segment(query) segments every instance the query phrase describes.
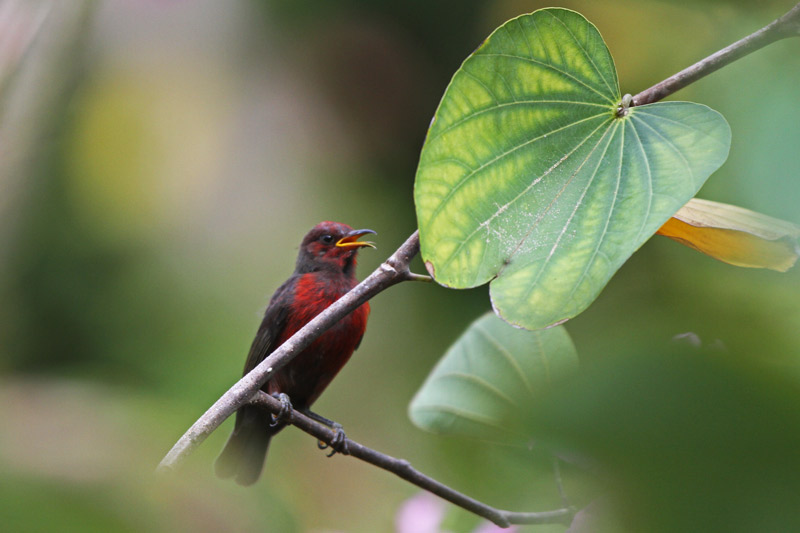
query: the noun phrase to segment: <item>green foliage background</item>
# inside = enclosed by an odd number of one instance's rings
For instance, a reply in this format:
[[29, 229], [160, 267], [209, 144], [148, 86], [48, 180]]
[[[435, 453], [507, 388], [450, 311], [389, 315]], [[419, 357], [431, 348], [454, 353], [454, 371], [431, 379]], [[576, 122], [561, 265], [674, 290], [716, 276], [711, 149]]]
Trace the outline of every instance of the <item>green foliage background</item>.
[[[340, 457], [326, 460], [310, 438], [290, 429], [273, 443], [263, 482], [247, 490], [214, 479], [211, 466], [231, 423], [208, 440], [174, 479], [155, 479], [151, 470], [179, 436], [238, 376], [267, 297], [292, 270], [299, 238], [317, 222], [327, 218], [377, 230], [379, 250], [362, 252], [360, 273], [369, 272], [415, 228], [412, 183], [425, 131], [450, 76], [488, 34], [507, 19], [550, 4], [535, 1], [455, 2], [136, 2], [90, 2], [86, 22], [65, 31], [61, 59], [31, 50], [16, 67], [0, 71], [0, 133], [5, 142], [0, 162], [0, 514], [11, 531], [221, 531], [392, 531], [395, 512], [416, 490], [385, 473]], [[655, 354], [668, 352], [675, 335], [692, 331], [717, 354], [696, 375], [734, 367], [736, 377], [756, 375], [746, 421], [761, 420], [771, 429], [786, 421], [785, 398], [763, 400], [779, 374], [787, 391], [798, 377], [800, 350], [800, 275], [746, 270], [725, 265], [658, 237], [635, 254], [587, 311], [567, 324], [583, 366], [606, 378], [601, 392], [586, 386], [568, 389], [575, 406], [601, 405], [641, 373], [661, 380], [608, 416], [617, 421], [627, 405], [665, 405], [684, 377]], [[439, 357], [469, 323], [489, 309], [486, 288], [455, 292], [432, 285], [404, 284], [376, 297], [368, 331], [360, 350], [315, 407], [343, 424], [353, 439], [411, 461], [423, 471], [496, 506], [518, 510], [544, 510], [559, 506], [546, 453], [428, 435], [414, 428], [406, 417], [407, 404]], [[730, 158], [701, 191], [700, 196], [743, 206], [798, 223], [800, 108], [793, 104], [800, 80], [795, 41], [786, 41], [744, 59], [679, 93], [676, 97], [710, 105], [724, 115], [734, 132]], [[786, 12], [792, 2], [586, 1], [559, 4], [580, 12], [599, 28], [616, 62], [622, 92], [636, 93]], [[573, 466], [565, 471], [568, 491], [578, 505], [592, 499], [592, 483]], [[781, 436], [762, 429], [770, 438], [738, 464], [757, 465], [753, 457], [782, 453]], [[698, 404], [729, 397], [729, 387], [698, 387]], [[447, 528], [470, 532], [478, 521], [459, 512], [448, 516]], [[54, 34], [69, 18], [60, 10], [45, 23]], [[740, 404], [720, 402], [722, 414], [736, 421]], [[657, 456], [659, 441], [643, 439], [632, 444]], [[684, 430], [707, 439], [706, 426], [687, 425]], [[708, 470], [706, 480], [722, 479], [717, 471]], [[534, 531], [564, 531], [555, 525]]]

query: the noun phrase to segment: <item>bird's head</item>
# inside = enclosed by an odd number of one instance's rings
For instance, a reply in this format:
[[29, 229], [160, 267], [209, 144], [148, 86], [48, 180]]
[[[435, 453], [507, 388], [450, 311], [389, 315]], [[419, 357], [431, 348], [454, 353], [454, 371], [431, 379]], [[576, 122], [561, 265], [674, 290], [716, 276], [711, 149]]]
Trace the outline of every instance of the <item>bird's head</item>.
[[349, 274], [354, 271], [357, 251], [362, 247], [375, 247], [373, 243], [357, 240], [365, 234], [375, 234], [374, 230], [364, 229], [355, 230], [345, 224], [333, 222], [321, 222], [306, 234], [301, 244], [296, 266], [296, 272], [310, 272], [322, 270], [331, 270], [343, 272]]

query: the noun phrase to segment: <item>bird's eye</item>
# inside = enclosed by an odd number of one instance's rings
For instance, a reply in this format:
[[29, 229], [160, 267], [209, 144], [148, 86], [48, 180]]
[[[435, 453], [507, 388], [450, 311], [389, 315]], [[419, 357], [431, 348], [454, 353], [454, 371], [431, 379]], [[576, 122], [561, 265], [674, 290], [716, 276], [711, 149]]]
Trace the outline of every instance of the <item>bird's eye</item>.
[[334, 239], [332, 235], [328, 234], [326, 234], [320, 237], [320, 241], [326, 244], [328, 244], [332, 243]]

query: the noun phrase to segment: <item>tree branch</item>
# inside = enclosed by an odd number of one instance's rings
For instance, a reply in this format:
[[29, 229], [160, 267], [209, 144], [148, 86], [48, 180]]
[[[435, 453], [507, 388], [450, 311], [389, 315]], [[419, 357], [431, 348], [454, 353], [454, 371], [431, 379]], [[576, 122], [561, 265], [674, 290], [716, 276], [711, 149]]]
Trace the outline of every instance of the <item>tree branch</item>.
[[[659, 83], [633, 96], [632, 106], [640, 106], [658, 101], [732, 62], [776, 41], [786, 38], [800, 35], [800, 2], [784, 15], [763, 28], [715, 53]], [[618, 113], [623, 115], [626, 110], [622, 107]]]
[[[347, 454], [390, 472], [407, 481], [452, 503], [486, 519], [501, 527], [507, 527], [513, 524], [547, 524], [558, 523], [569, 524], [575, 511], [567, 507], [551, 511], [539, 512], [513, 512], [494, 508], [458, 492], [413, 468], [408, 461], [389, 456], [346, 438], [345, 443]], [[286, 421], [305, 432], [330, 445], [335, 433], [332, 429], [315, 421], [298, 411], [292, 410]], [[253, 396], [249, 403], [263, 408], [276, 415], [280, 412], [282, 406], [280, 401], [259, 390]]]
[[[396, 251], [369, 276], [349, 292], [308, 323], [220, 397], [186, 432], [160, 462], [156, 471], [163, 472], [173, 470], [226, 419], [242, 406], [249, 403], [264, 407], [276, 414], [280, 408], [280, 403], [259, 389], [269, 378], [322, 334], [349, 313], [382, 291], [402, 281], [431, 281], [430, 277], [409, 272], [409, 263], [419, 252], [419, 234], [415, 231]], [[777, 40], [800, 35], [800, 2], [784, 15], [763, 28], [632, 97], [626, 95], [617, 114], [624, 115], [630, 106], [645, 105], [662, 99], [724, 66]], [[574, 513], [573, 509], [567, 507], [547, 512], [513, 512], [496, 509], [464, 495], [417, 471], [407, 461], [390, 457], [346, 438], [349, 454], [388, 471], [461, 507], [504, 527], [514, 524], [569, 523]], [[289, 422], [330, 445], [334, 431], [293, 410]]]
[[415, 231], [398, 249], [367, 278], [313, 319], [279, 347], [225, 393], [196, 421], [176, 443], [158, 465], [157, 470], [162, 472], [176, 468], [184, 459], [233, 413], [249, 401], [255, 392], [275, 373], [328, 329], [349, 313], [377, 294], [397, 283], [408, 280], [415, 281], [425, 277], [410, 272], [409, 264], [419, 251], [419, 233]]
[[[419, 232], [414, 232], [396, 252], [362, 282], [302, 328], [232, 387], [201, 416], [178, 441], [158, 465], [157, 471], [162, 472], [173, 470], [228, 417], [247, 403], [263, 407], [276, 414], [281, 410], [281, 403], [259, 389], [271, 376], [329, 328], [350, 312], [380, 292], [401, 281], [430, 281], [431, 277], [410, 272], [409, 264], [419, 251]], [[456, 491], [416, 470], [406, 461], [383, 454], [346, 438], [347, 453], [362, 460], [388, 471], [450, 502], [504, 527], [515, 524], [569, 523], [574, 511], [567, 508], [543, 512], [513, 512], [496, 509]], [[293, 410], [288, 421], [304, 431], [329, 444], [334, 437], [334, 431]]]

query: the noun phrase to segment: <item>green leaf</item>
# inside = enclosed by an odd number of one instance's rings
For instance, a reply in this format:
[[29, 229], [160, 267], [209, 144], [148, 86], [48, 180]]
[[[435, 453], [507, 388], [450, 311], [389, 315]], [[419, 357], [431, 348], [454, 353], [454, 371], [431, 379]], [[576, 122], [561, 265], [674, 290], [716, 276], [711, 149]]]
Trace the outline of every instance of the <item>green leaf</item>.
[[413, 423], [423, 429], [438, 433], [454, 434], [507, 443], [526, 443], [530, 437], [523, 429], [532, 406], [550, 384], [574, 371], [579, 363], [570, 336], [562, 326], [533, 332], [511, 326], [492, 313], [487, 313], [472, 324], [450, 348], [433, 370], [410, 404], [409, 415]]
[[687, 102], [669, 102], [631, 108], [623, 118], [615, 114], [621, 98], [614, 63], [597, 29], [577, 12], [561, 9], [546, 9], [511, 20], [496, 30], [462, 65], [448, 86], [427, 135], [416, 176], [415, 195], [422, 256], [436, 281], [448, 287], [469, 288], [491, 281], [491, 297], [496, 311], [511, 323], [535, 330], [571, 318], [585, 309], [629, 256], [697, 192], [709, 175], [725, 161], [730, 143], [730, 129], [722, 116], [707, 107]]

